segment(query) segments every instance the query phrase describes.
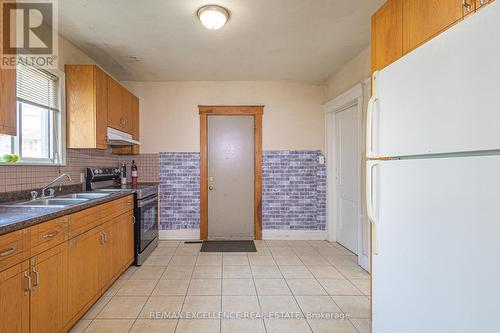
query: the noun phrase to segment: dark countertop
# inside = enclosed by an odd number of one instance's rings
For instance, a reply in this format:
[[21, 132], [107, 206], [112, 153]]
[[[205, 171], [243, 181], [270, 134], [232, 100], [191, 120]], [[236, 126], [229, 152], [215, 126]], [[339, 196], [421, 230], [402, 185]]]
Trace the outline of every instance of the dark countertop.
[[116, 192], [104, 197], [90, 200], [83, 203], [62, 208], [48, 207], [13, 207], [8, 204], [0, 205], [0, 235], [2, 235], [39, 224], [59, 217], [67, 215], [95, 206], [121, 198], [125, 197], [136, 192], [132, 189], [128, 189]]

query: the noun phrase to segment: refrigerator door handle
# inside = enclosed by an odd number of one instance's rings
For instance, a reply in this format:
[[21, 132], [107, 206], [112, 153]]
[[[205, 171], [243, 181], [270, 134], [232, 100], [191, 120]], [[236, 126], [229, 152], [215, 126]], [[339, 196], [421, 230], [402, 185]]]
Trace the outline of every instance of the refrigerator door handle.
[[374, 213], [373, 204], [373, 169], [381, 162], [371, 160], [373, 161], [367, 161], [366, 176], [366, 199], [367, 215], [370, 222], [372, 226], [372, 255], [379, 255], [379, 222]]
[[368, 102], [367, 110], [366, 129], [366, 155], [368, 158], [372, 158], [376, 157], [373, 151], [373, 145], [372, 141], [373, 131], [373, 111], [377, 102], [379, 101], [378, 86], [378, 76], [379, 72], [374, 72], [372, 79], [372, 95]]

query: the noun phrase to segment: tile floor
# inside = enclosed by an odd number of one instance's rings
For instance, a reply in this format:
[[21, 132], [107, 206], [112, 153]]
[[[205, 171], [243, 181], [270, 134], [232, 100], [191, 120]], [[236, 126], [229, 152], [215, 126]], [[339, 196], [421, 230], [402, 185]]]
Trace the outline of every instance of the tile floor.
[[130, 267], [87, 313], [70, 332], [101, 333], [142, 332], [185, 333], [370, 333], [369, 292], [369, 275], [356, 264], [357, 257], [338, 244], [321, 241], [256, 241], [258, 253], [198, 253], [202, 244], [185, 244], [179, 241], [161, 241], [159, 246], [141, 268]]

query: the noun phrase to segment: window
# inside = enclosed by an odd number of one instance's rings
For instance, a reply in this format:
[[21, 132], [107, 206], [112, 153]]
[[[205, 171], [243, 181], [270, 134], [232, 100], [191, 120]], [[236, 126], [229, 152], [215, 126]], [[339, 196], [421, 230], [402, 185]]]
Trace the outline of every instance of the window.
[[62, 114], [61, 101], [62, 83], [61, 74], [51, 72], [24, 65], [17, 65], [17, 105], [18, 133], [17, 137], [0, 136], [0, 154], [18, 154], [20, 163], [37, 164], [62, 164], [64, 160], [62, 137]]

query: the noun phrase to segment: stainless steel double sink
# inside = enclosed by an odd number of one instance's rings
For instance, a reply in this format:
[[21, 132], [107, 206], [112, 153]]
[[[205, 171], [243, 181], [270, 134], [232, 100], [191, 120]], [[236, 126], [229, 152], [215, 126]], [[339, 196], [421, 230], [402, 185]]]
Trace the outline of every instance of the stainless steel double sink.
[[111, 195], [111, 193], [76, 193], [47, 198], [42, 198], [23, 202], [10, 204], [7, 206], [14, 207], [34, 207], [57, 208], [63, 208], [84, 203], [88, 201], [105, 197]]

